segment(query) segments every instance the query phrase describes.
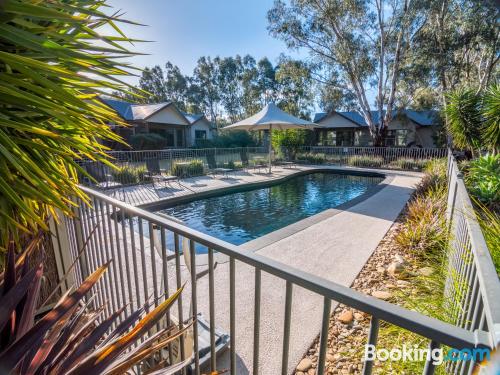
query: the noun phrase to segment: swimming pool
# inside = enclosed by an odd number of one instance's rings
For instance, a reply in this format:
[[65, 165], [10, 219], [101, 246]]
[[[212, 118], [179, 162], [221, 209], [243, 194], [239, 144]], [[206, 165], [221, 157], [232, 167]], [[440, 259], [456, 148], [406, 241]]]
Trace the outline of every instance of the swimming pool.
[[219, 195], [206, 198], [200, 198], [155, 211], [173, 216], [181, 220], [189, 227], [236, 245], [239, 245], [331, 208], [334, 208], [355, 198], [365, 193], [383, 180], [381, 176], [372, 176], [343, 174], [328, 172], [316, 172], [295, 176], [271, 186], [261, 187], [255, 187], [244, 191], [228, 192]]

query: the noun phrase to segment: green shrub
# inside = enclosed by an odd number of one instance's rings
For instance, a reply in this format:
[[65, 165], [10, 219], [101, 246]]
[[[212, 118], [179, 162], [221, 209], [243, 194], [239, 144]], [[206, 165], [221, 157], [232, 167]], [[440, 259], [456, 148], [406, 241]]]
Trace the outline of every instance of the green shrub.
[[235, 169], [239, 169], [243, 168], [243, 163], [239, 161], [234, 161], [232, 160], [228, 162], [223, 164], [222, 167], [224, 168]]
[[142, 166], [142, 167], [135, 168], [134, 171], [136, 175], [139, 182], [149, 182], [152, 180], [149, 172], [146, 167]]
[[482, 112], [484, 119], [481, 136], [484, 145], [489, 149], [496, 152], [500, 151], [500, 125], [499, 127], [500, 119], [500, 86], [496, 84], [486, 90], [483, 100]]
[[423, 170], [429, 162], [429, 160], [422, 159], [404, 158], [400, 158], [398, 159], [393, 161], [389, 163], [389, 168], [407, 170], [405, 169]]
[[266, 165], [268, 164], [268, 160], [264, 158], [255, 158], [253, 159], [252, 159], [250, 164], [254, 166], [259, 165]]
[[490, 155], [482, 156], [470, 162], [465, 174], [465, 181], [470, 192], [481, 202], [489, 206], [494, 206], [498, 205], [500, 198], [500, 154], [495, 155]]
[[494, 212], [495, 211], [490, 210], [479, 202], [475, 202], [479, 207], [477, 214], [478, 220], [483, 232], [486, 242], [487, 246], [489, 250], [498, 275], [500, 276], [500, 218], [499, 214]]
[[221, 148], [244, 147], [251, 147], [256, 145], [255, 139], [250, 132], [243, 130], [237, 130], [225, 131], [221, 129], [218, 135], [211, 140], [204, 141], [203, 147], [216, 147]]
[[118, 182], [121, 184], [126, 185], [131, 184], [135, 184], [139, 182], [139, 179], [135, 169], [127, 166], [123, 166], [121, 167], [117, 167], [117, 169], [112, 169], [111, 172], [114, 181]]
[[307, 130], [299, 129], [287, 129], [289, 130], [274, 131], [272, 134], [272, 144], [275, 150], [277, 150], [282, 156], [288, 160], [293, 160], [295, 156], [299, 151], [306, 143]]
[[422, 195], [426, 193], [431, 190], [437, 190], [446, 188], [447, 184], [447, 178], [446, 174], [447, 168], [447, 159], [433, 159], [427, 163], [424, 169], [424, 175], [421, 180], [417, 186], [416, 191], [416, 195]]
[[171, 174], [180, 177], [184, 177], [188, 176], [190, 177], [199, 176], [204, 174], [204, 166], [202, 160], [191, 160], [188, 164], [180, 163], [174, 163], [172, 169]]
[[130, 136], [130, 143], [133, 148], [137, 150], [156, 150], [165, 148], [167, 144], [167, 139], [158, 134], [154, 133], [142, 133], [138, 134]]
[[500, 113], [500, 95], [499, 86], [493, 85], [482, 93], [478, 93], [475, 88], [462, 88], [448, 94], [448, 104], [445, 109], [448, 120], [447, 128], [452, 137], [454, 145], [460, 148], [469, 150], [474, 153], [478, 153], [482, 150], [498, 151], [500, 147], [500, 129], [499, 125]]
[[325, 156], [324, 154], [306, 153], [302, 153], [297, 155], [296, 159], [299, 161], [303, 161], [307, 162], [311, 164], [324, 164], [326, 160]]
[[428, 190], [425, 195], [418, 195], [414, 197], [407, 207], [407, 217], [395, 239], [396, 243], [400, 246], [401, 250], [423, 257], [442, 252], [446, 245], [447, 235], [446, 237], [445, 211], [446, 207], [445, 190], [443, 189]]
[[382, 157], [378, 156], [355, 155], [348, 158], [347, 163], [347, 164], [351, 166], [362, 167], [367, 167], [380, 168], [384, 164], [384, 160]]

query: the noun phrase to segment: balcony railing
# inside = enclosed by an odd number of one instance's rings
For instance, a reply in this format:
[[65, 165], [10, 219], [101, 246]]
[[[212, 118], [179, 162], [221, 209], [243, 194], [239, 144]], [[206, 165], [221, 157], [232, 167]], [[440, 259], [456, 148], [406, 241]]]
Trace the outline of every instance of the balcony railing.
[[[216, 371], [216, 309], [214, 295], [215, 258], [221, 254], [228, 258], [229, 265], [229, 294], [230, 374], [237, 374], [236, 366], [239, 343], [236, 338], [236, 297], [241, 287], [234, 282], [237, 264], [244, 264], [254, 269], [254, 281], [253, 295], [248, 298], [254, 309], [249, 337], [253, 337], [253, 374], [265, 373], [258, 364], [262, 356], [281, 357], [281, 374], [288, 374], [292, 365], [289, 361], [290, 328], [293, 317], [291, 311], [294, 288], [301, 287], [322, 297], [323, 303], [318, 359], [316, 373], [324, 374], [327, 348], [328, 323], [330, 318], [332, 302], [338, 302], [371, 315], [368, 343], [376, 345], [380, 323], [384, 321], [427, 338], [431, 348], [442, 346], [453, 348], [496, 348], [500, 342], [500, 284], [454, 160], [450, 154], [448, 173], [449, 177], [448, 214], [451, 233], [450, 271], [462, 281], [460, 290], [454, 289], [452, 279], [445, 293], [455, 301], [450, 307], [461, 311], [454, 325], [421, 314], [361, 293], [346, 287], [238, 247], [192, 229], [175, 220], [134, 207], [86, 187], [81, 188], [89, 195], [91, 206], [77, 200], [74, 219], [65, 219], [63, 228], [58, 230], [59, 246], [64, 249], [66, 243], [70, 250], [67, 265], [76, 260], [77, 267], [72, 275], [78, 282], [99, 266], [112, 259], [110, 269], [99, 282], [96, 291], [97, 302], [108, 305], [102, 319], [120, 307], [128, 305], [120, 319], [148, 301], [158, 305], [174, 289], [180, 287], [187, 278], [190, 284], [174, 309], [168, 312], [167, 321], [178, 321], [181, 327], [186, 318], [197, 318], [199, 299], [197, 285], [199, 281], [195, 273], [187, 274], [184, 259], [188, 262], [191, 270], [196, 270], [200, 262], [200, 247], [207, 254], [203, 261], [207, 272], [209, 291], [208, 295], [210, 343], [209, 370]], [[262, 278], [264, 274], [269, 274], [283, 281], [285, 294], [282, 347], [270, 352], [260, 352]], [[193, 368], [195, 374], [200, 374], [198, 328], [195, 323], [192, 334]], [[475, 363], [468, 361], [459, 361], [449, 371], [455, 374], [471, 373]], [[423, 374], [432, 374], [434, 370], [432, 360], [428, 358]], [[371, 374], [373, 362], [365, 361], [363, 374]], [[180, 343], [181, 358], [187, 355], [184, 343]], [[172, 359], [174, 355], [169, 352], [168, 357]], [[274, 283], [276, 289], [282, 284]]]

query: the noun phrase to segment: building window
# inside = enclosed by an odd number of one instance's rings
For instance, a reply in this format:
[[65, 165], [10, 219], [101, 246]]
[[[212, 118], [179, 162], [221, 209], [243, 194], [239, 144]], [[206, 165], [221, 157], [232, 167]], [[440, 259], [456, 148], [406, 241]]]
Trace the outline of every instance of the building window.
[[318, 145], [323, 146], [333, 146], [335, 145], [334, 140], [334, 131], [330, 130], [321, 129], [319, 130], [318, 131]]
[[195, 139], [198, 140], [207, 139], [207, 134], [206, 130], [195, 130]]
[[354, 131], [350, 130], [337, 130], [339, 131], [335, 131], [335, 142], [336, 146], [353, 146], [354, 144]]
[[400, 129], [396, 130], [388, 130], [387, 133], [385, 140], [385, 145], [391, 147], [389, 146], [403, 147], [407, 145], [407, 140], [408, 130], [403, 129]]

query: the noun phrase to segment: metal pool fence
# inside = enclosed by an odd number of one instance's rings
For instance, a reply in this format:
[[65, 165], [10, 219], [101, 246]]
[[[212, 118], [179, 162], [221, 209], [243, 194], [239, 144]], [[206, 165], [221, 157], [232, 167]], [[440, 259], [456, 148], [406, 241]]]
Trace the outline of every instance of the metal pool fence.
[[[479, 330], [489, 332], [493, 345], [497, 347], [500, 343], [500, 284], [498, 275], [482, 232], [456, 160], [450, 150], [448, 154], [447, 175], [448, 179], [447, 222], [450, 233], [447, 277], [445, 289], [445, 300], [447, 312], [455, 325], [472, 332]], [[460, 362], [454, 362], [448, 368], [453, 372]]]
[[329, 164], [344, 165], [360, 167], [405, 170], [414, 170], [418, 171], [423, 169], [429, 160], [446, 157], [446, 148], [402, 148], [380, 147], [341, 147], [319, 146], [311, 146], [300, 148], [296, 156], [299, 161], [310, 162], [314, 164]]
[[[244, 147], [238, 148], [179, 149], [140, 151], [114, 151], [108, 152], [110, 161], [119, 168], [113, 168], [102, 163], [90, 160], [78, 160], [81, 166], [94, 180], [82, 175], [81, 179], [84, 184], [100, 188], [111, 188], [119, 186], [149, 183], [151, 171], [161, 170], [171, 174], [176, 174], [179, 166], [188, 175], [194, 176], [219, 167], [235, 169], [267, 164], [268, 152], [265, 147]], [[442, 148], [387, 148], [365, 147], [334, 147], [313, 146], [301, 148], [293, 154], [289, 151], [279, 152], [274, 159], [278, 163], [281, 156], [293, 159], [298, 163], [309, 164], [329, 164], [359, 167], [407, 170], [420, 170], [427, 164], [429, 160], [446, 157], [446, 150]]]
[[[482, 235], [473, 214], [470, 201], [453, 158], [449, 156], [449, 173], [448, 216], [452, 237], [450, 257], [450, 272], [463, 282], [463, 288], [454, 288], [455, 283], [450, 282], [446, 292], [455, 301], [451, 307], [460, 311], [455, 325], [450, 324], [372, 297], [331, 281], [326, 280], [196, 231], [176, 221], [127, 204], [83, 186], [90, 199], [91, 207], [80, 201], [76, 202], [74, 218], [63, 221], [57, 233], [59, 249], [69, 249], [65, 264], [70, 265], [76, 260], [75, 280], [80, 281], [97, 267], [112, 259], [109, 270], [99, 282], [95, 291], [97, 301], [109, 303], [101, 318], [105, 318], [114, 310], [127, 305], [121, 319], [125, 318], [130, 311], [149, 302], [157, 305], [186, 279], [186, 269], [183, 261], [185, 252], [191, 254], [186, 260], [194, 271], [200, 262], [194, 248], [201, 246], [207, 249], [206, 272], [208, 278], [209, 334], [209, 352], [200, 354], [198, 325], [192, 327], [192, 345], [188, 348], [181, 344], [181, 358], [188, 358], [191, 350], [194, 374], [200, 374], [200, 355], [210, 357], [206, 366], [213, 372], [216, 368], [216, 317], [218, 313], [214, 299], [215, 285], [214, 281], [216, 252], [226, 256], [229, 263], [229, 285], [224, 285], [229, 295], [230, 373], [235, 375], [239, 343], [236, 339], [236, 297], [242, 286], [236, 283], [236, 269], [242, 263], [254, 269], [254, 281], [253, 296], [248, 296], [255, 308], [248, 337], [253, 337], [253, 368], [248, 370], [253, 374], [266, 373], [258, 364], [262, 356], [281, 357], [281, 374], [288, 374], [293, 365], [289, 363], [290, 328], [293, 317], [291, 311], [294, 288], [301, 287], [320, 296], [324, 299], [316, 374], [324, 375], [328, 340], [328, 328], [333, 300], [372, 316], [367, 343], [377, 345], [380, 323], [386, 322], [415, 333], [427, 339], [430, 348], [446, 347], [460, 349], [469, 348], [497, 348], [500, 342], [500, 285]], [[262, 278], [264, 274], [269, 274], [283, 281], [284, 290], [282, 346], [271, 352], [260, 350]], [[168, 313], [166, 321], [178, 321], [181, 326], [186, 319], [197, 317], [199, 300], [197, 275], [188, 273], [189, 290]], [[451, 374], [472, 373], [474, 365], [473, 361], [459, 361], [448, 367]], [[435, 367], [431, 359], [427, 358], [423, 374], [433, 374]], [[373, 361], [365, 361], [363, 375], [372, 373]], [[173, 237], [174, 248], [166, 248], [166, 236]], [[172, 358], [171, 348], [165, 356]]]
[[263, 147], [242, 147], [240, 148], [218, 148], [196, 149], [174, 149], [139, 151], [111, 151], [107, 153], [112, 163], [119, 168], [113, 168], [100, 162], [85, 159], [77, 161], [81, 166], [94, 181], [83, 175], [81, 180], [84, 184], [102, 188], [110, 188], [118, 186], [139, 184], [151, 182], [149, 176], [151, 172], [163, 171], [173, 175], [177, 166], [188, 171], [188, 175], [195, 175], [202, 174], [208, 170], [222, 167], [237, 168], [265, 164], [268, 157], [268, 151]]

